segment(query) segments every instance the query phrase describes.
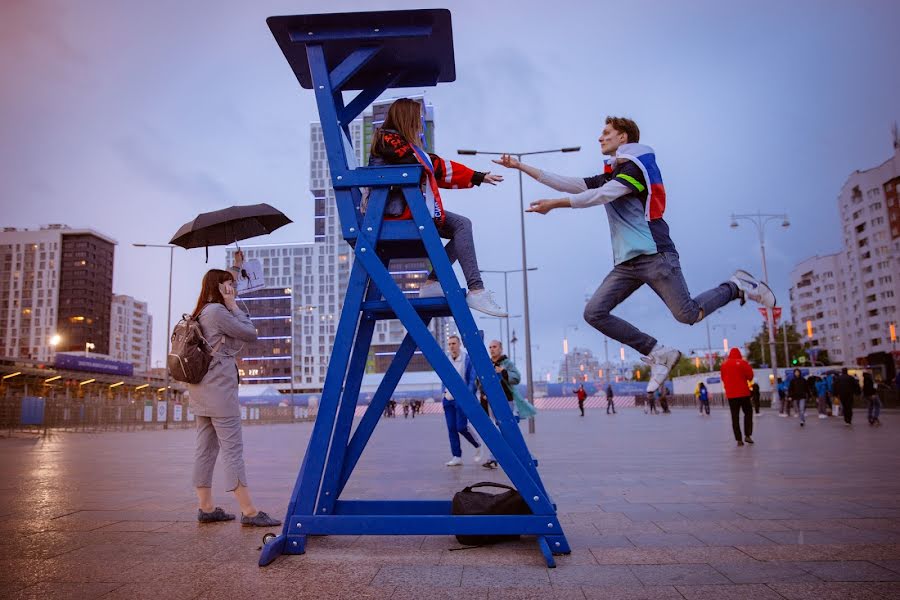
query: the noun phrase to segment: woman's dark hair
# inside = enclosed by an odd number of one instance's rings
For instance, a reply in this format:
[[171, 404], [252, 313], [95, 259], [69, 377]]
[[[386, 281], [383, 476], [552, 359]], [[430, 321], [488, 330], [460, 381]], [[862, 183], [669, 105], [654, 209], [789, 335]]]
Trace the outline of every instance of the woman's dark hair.
[[793, 372], [796, 378], [797, 377], [801, 377], [802, 375], [801, 369], [795, 368]]
[[400, 98], [391, 104], [384, 122], [380, 128], [376, 130], [371, 143], [370, 152], [372, 156], [380, 156], [384, 151], [382, 147], [384, 143], [383, 134], [385, 130], [394, 130], [410, 144], [420, 144], [419, 135], [422, 131], [422, 105], [414, 99]]
[[705, 391], [706, 387], [705, 384], [702, 382], [700, 382], [699, 385], [699, 389], [704, 389]]
[[231, 272], [219, 269], [210, 269], [204, 276], [202, 282], [201, 289], [196, 306], [192, 315], [196, 319], [207, 304], [214, 303], [224, 304], [224, 299], [219, 289], [219, 285], [228, 281], [234, 281], [234, 277]]

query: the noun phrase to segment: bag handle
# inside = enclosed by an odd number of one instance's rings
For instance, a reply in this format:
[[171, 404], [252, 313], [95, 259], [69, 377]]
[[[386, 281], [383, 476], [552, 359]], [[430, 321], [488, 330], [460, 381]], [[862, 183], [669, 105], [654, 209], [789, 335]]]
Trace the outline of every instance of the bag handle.
[[514, 491], [518, 491], [514, 487], [502, 483], [490, 482], [480, 482], [466, 487], [463, 491], [469, 492], [476, 488], [483, 487], [494, 487]]

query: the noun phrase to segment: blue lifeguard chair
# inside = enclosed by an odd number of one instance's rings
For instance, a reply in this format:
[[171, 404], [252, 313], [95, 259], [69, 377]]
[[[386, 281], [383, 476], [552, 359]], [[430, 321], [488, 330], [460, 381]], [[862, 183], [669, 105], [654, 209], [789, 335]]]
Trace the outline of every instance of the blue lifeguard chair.
[[[302, 87], [315, 91], [342, 234], [356, 253], [313, 431], [294, 487], [281, 534], [264, 545], [258, 564], [263, 567], [281, 554], [304, 554], [309, 535], [396, 535], [519, 534], [535, 536], [549, 567], [555, 566], [553, 555], [571, 552], [553, 504], [543, 484], [506, 397], [424, 201], [419, 184], [423, 168], [417, 165], [357, 167], [348, 125], [384, 91], [393, 87], [423, 87], [456, 80], [450, 11], [440, 9], [270, 17], [267, 23]], [[339, 499], [400, 378], [417, 348], [433, 367], [530, 508], [532, 515], [452, 516], [450, 500], [343, 500]], [[354, 415], [376, 320], [399, 319], [408, 331], [363, 417], [353, 430]], [[449, 361], [427, 327], [432, 317], [453, 316], [499, 425], [494, 424]], [[390, 258], [428, 256], [446, 295], [442, 298], [406, 298], [386, 267]], [[384, 221], [383, 214], [390, 187], [400, 187], [412, 211], [412, 220]], [[370, 190], [365, 214], [360, 209], [362, 186]], [[360, 90], [346, 106], [341, 91]]]

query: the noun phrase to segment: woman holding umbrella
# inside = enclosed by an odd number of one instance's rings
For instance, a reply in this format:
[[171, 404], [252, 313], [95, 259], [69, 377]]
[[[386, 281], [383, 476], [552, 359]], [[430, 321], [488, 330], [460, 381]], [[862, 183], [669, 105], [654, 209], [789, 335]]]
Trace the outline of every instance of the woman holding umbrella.
[[[213, 358], [208, 371], [199, 384], [189, 385], [192, 410], [197, 420], [197, 444], [193, 476], [193, 481], [199, 501], [198, 521], [202, 523], [234, 520], [236, 516], [214, 506], [211, 486], [214, 466], [221, 448], [228, 491], [233, 491], [241, 509], [241, 524], [245, 526], [271, 527], [282, 524], [254, 506], [248, 487], [244, 464], [240, 408], [238, 398], [238, 385], [239, 379], [235, 356], [244, 344], [257, 340], [257, 332], [251, 320], [235, 303], [234, 276], [230, 271], [211, 269], [204, 276], [197, 304], [192, 316], [197, 319], [203, 334], [213, 351]], [[241, 265], [235, 264], [239, 272]]]

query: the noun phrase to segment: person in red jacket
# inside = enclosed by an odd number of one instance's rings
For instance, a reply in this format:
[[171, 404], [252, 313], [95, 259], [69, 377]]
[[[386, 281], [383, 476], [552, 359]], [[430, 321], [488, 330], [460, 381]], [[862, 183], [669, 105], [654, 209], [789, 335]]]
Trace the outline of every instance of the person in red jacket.
[[[731, 348], [728, 359], [721, 365], [721, 377], [724, 388], [725, 395], [728, 400], [731, 413], [733, 431], [738, 446], [743, 446], [745, 441], [750, 444], [754, 443], [751, 436], [753, 427], [753, 410], [750, 398], [750, 388], [754, 375], [753, 370], [737, 348]], [[739, 418], [739, 414], [742, 409], [744, 414], [744, 432], [745, 436], [742, 440]]]

